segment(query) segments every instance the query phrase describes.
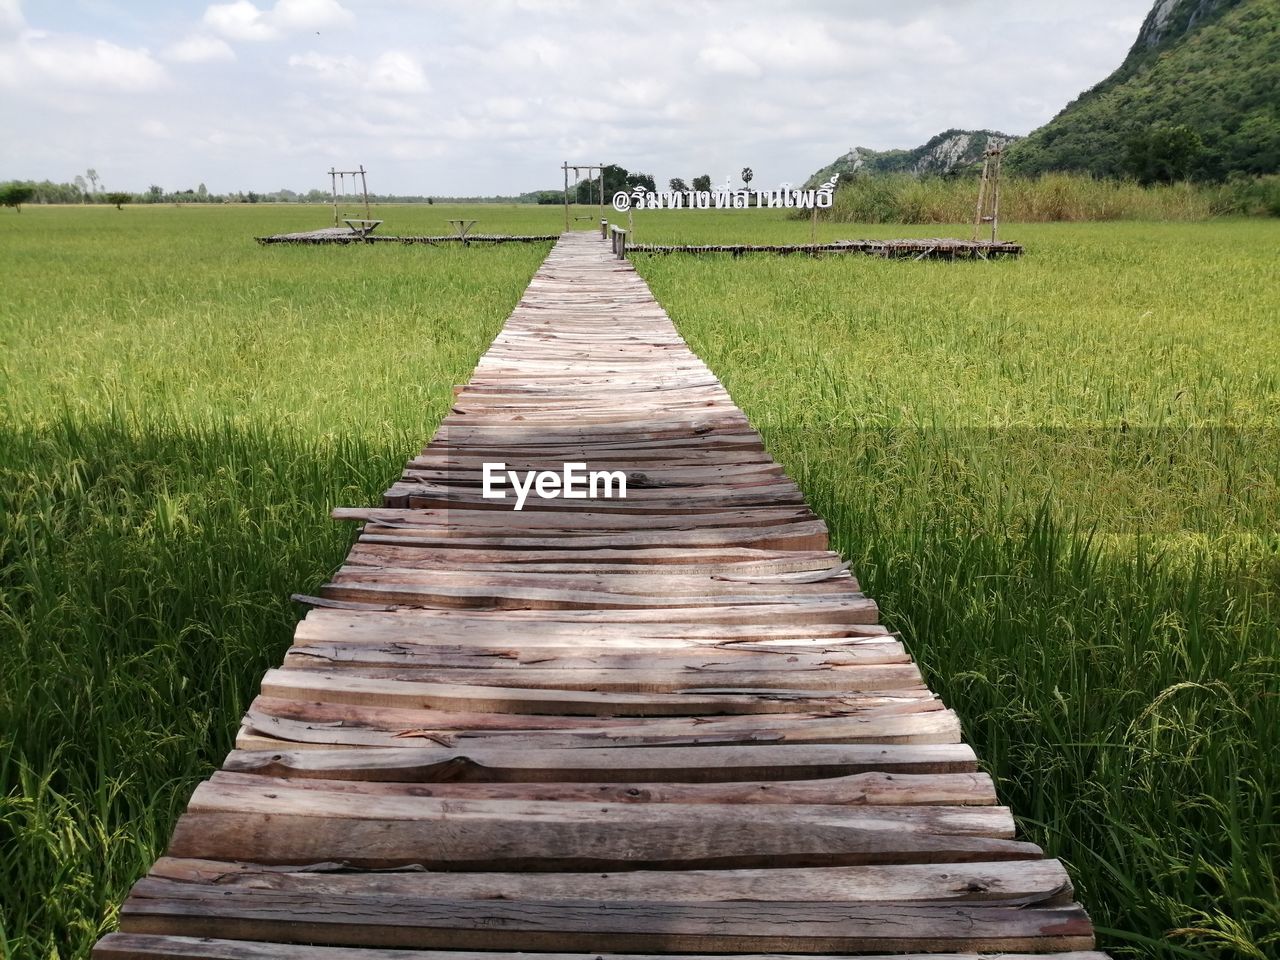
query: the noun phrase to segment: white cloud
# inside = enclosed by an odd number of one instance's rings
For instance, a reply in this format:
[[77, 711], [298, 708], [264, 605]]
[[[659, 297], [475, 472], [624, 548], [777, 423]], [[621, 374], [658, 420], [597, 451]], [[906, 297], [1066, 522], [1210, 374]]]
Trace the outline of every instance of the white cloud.
[[[331, 164], [365, 163], [378, 190], [467, 194], [542, 187], [558, 182], [563, 159], [618, 162], [666, 178], [710, 173], [717, 184], [749, 164], [759, 186], [798, 181], [855, 144], [881, 149], [916, 146], [947, 127], [985, 127], [1026, 133], [1119, 64], [1152, 0], [1026, 0], [1011, 7], [1006, 0], [795, 0], [784, 8], [772, 0], [663, 0], [615, 5], [601, 18], [590, 3], [558, 0], [198, 0], [184, 24], [154, 17], [144, 21], [108, 12], [125, 0], [0, 1], [0, 122], [30, 134], [0, 145], [0, 167], [37, 178], [95, 164], [123, 189], [204, 181], [215, 190], [328, 187], [320, 173]], [[203, 63], [190, 83], [164, 83], [179, 63]], [[146, 29], [157, 58], [138, 48], [137, 29]], [[94, 30], [105, 46], [70, 34]], [[119, 96], [120, 90], [148, 90], [145, 96]], [[254, 40], [266, 54], [248, 55]]]
[[171, 45], [165, 51], [165, 57], [176, 62], [193, 63], [203, 63], [234, 60], [236, 56], [234, 50], [223, 39], [206, 34], [194, 33]]
[[964, 50], [960, 44], [934, 21], [921, 19], [906, 24], [900, 28], [896, 28], [886, 31], [885, 39], [927, 62], [937, 64], [951, 64], [965, 62]]
[[212, 4], [205, 10], [202, 20], [204, 26], [229, 40], [242, 41], [263, 41], [275, 39], [283, 33], [311, 30], [348, 23], [353, 19], [352, 15], [335, 0], [279, 0], [269, 10], [260, 8], [249, 0], [235, 0], [229, 3]]
[[613, 103], [631, 109], [649, 109], [657, 107], [667, 102], [670, 96], [670, 87], [665, 81], [640, 75], [631, 75], [602, 85], [600, 91]]
[[291, 55], [287, 62], [290, 67], [309, 70], [323, 78], [345, 82], [357, 79], [360, 63], [353, 55], [336, 56], [324, 55], [314, 51], [299, 55]]
[[828, 22], [791, 15], [780, 17], [766, 15], [722, 31], [715, 42], [699, 52], [698, 64], [706, 73], [755, 77], [767, 72], [771, 78], [796, 79], [817, 75], [847, 74], [917, 59], [932, 66], [957, 62], [963, 51], [959, 44], [933, 21], [919, 18], [900, 23], [854, 17]]
[[276, 28], [268, 22], [263, 12], [248, 0], [234, 0], [236, 2], [210, 5], [205, 11], [202, 21], [205, 26], [228, 39], [243, 41], [259, 41], [273, 39], [277, 34]]
[[275, 26], [283, 30], [314, 30], [320, 28], [345, 24], [353, 20], [353, 16], [335, 0], [279, 0], [266, 18]]
[[754, 78], [761, 76], [763, 72], [760, 65], [741, 51], [732, 47], [720, 45], [716, 45], [700, 49], [698, 56], [698, 64], [707, 73]]
[[528, 115], [530, 107], [526, 101], [517, 97], [505, 96], [488, 98], [482, 105], [484, 114], [496, 120], [514, 120]]
[[779, 19], [760, 22], [729, 31], [721, 43], [771, 70], [796, 70], [804, 72], [814, 69], [826, 69], [849, 61], [849, 41], [856, 38], [856, 30], [851, 37], [842, 36], [844, 32], [829, 25], [792, 16], [787, 16]]
[[367, 64], [353, 55], [326, 55], [314, 51], [290, 56], [287, 62], [290, 67], [310, 71], [319, 79], [345, 87], [357, 87], [365, 91], [388, 94], [426, 93], [430, 86], [426, 75], [418, 61], [405, 51], [386, 51]]
[[549, 13], [564, 14], [575, 13], [586, 8], [583, 0], [515, 0], [516, 9], [538, 13]]
[[0, 46], [0, 83], [9, 86], [30, 85], [33, 78], [37, 78], [42, 91], [52, 89], [95, 91], [104, 90], [134, 92], [153, 90], [163, 85], [167, 78], [164, 68], [146, 49], [123, 47], [105, 40], [28, 30], [13, 42]]
[[396, 96], [387, 96], [374, 93], [360, 101], [370, 115], [376, 114], [385, 119], [420, 125], [422, 121], [422, 103], [418, 100], [409, 100]]
[[546, 68], [559, 69], [571, 58], [563, 44], [556, 40], [540, 34], [532, 34], [504, 40], [491, 50], [478, 51], [480, 68], [496, 60], [520, 70], [539, 70]]
[[399, 51], [388, 51], [379, 56], [368, 69], [367, 85], [370, 90], [392, 93], [416, 93], [425, 92], [428, 88], [427, 78], [420, 64], [409, 54]]
[[26, 26], [19, 0], [0, 0], [0, 36], [11, 36], [20, 32]]

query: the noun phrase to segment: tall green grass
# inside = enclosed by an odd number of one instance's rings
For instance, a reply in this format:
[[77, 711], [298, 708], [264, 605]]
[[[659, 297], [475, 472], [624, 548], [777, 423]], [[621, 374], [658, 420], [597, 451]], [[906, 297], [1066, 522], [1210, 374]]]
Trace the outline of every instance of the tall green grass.
[[639, 257], [637, 264], [688, 340], [724, 381], [818, 511], [891, 627], [901, 631], [934, 690], [954, 709], [1026, 835], [1066, 862], [1107, 948], [1117, 956], [1263, 958], [1280, 954], [1280, 486], [1280, 334], [1280, 278], [1274, 258], [1280, 224], [1260, 221], [1205, 225], [1134, 224], [1018, 226], [1030, 253], [1020, 262], [953, 264], [834, 257], [822, 259]]
[[[1130, 181], [1098, 179], [1076, 174], [1048, 174], [1038, 177], [1005, 176], [1001, 182], [1000, 217], [1006, 223], [1133, 220], [1156, 221], [1206, 220], [1216, 216], [1239, 215], [1280, 216], [1280, 176], [1220, 184], [1182, 183], [1146, 186]], [[978, 187], [976, 177], [918, 178], [905, 175], [856, 176], [838, 188], [832, 208], [822, 212], [823, 218], [842, 223], [884, 223], [939, 224], [973, 223]]]
[[[887, 263], [865, 258], [636, 258], [692, 345], [713, 365], [824, 516], [890, 625], [903, 631], [932, 684], [959, 713], [1026, 833], [1066, 860], [1111, 949], [1138, 957], [1262, 957], [1276, 954], [1280, 697], [1277, 531], [1280, 393], [1275, 223], [1036, 225], [1009, 228], [1030, 250], [1019, 263]], [[133, 880], [161, 850], [193, 785], [221, 760], [263, 670], [279, 661], [297, 614], [286, 596], [313, 588], [341, 560], [351, 533], [325, 518], [332, 504], [373, 502], [434, 426], [533, 272], [545, 248], [256, 248], [250, 235], [324, 225], [325, 212], [295, 205], [234, 208], [30, 209], [2, 220], [5, 291], [0, 322], [0, 954], [17, 957], [83, 957]], [[811, 228], [776, 211], [640, 212], [634, 218], [641, 239], [801, 241]], [[384, 207], [388, 232], [440, 232], [447, 217], [478, 216], [485, 232], [556, 232], [563, 224], [559, 208]], [[822, 224], [819, 237], [935, 233], [933, 227]]]
[[[31, 209], [4, 221], [5, 300], [0, 306], [0, 834], [0, 957], [81, 957], [113, 923], [117, 903], [163, 848], [194, 784], [220, 762], [264, 670], [280, 661], [298, 613], [287, 597], [313, 588], [341, 561], [352, 532], [326, 518], [332, 505], [372, 503], [426, 439], [524, 287], [547, 248], [258, 248], [250, 236], [292, 226], [323, 226], [323, 212], [292, 209]], [[388, 214], [400, 218], [450, 213], [415, 209]], [[480, 220], [499, 221], [507, 212], [487, 208]]]

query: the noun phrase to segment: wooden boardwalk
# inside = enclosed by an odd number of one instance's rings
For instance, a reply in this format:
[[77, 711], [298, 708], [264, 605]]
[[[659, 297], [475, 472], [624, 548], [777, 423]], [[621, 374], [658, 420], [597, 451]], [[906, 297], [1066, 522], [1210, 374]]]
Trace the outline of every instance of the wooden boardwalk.
[[456, 235], [382, 235], [358, 232], [346, 227], [330, 227], [316, 230], [269, 235], [255, 238], [260, 245], [290, 244], [299, 245], [360, 244], [444, 245], [457, 244], [468, 246], [474, 243], [482, 245], [498, 245], [508, 243], [542, 243], [558, 239], [555, 235], [469, 234], [465, 237]]
[[[1060, 864], [1015, 837], [1012, 819], [961, 738], [956, 717], [926, 689], [918, 670], [827, 542], [826, 531], [707, 367], [686, 346], [635, 270], [592, 234], [567, 234], [555, 246], [432, 442], [387, 494], [385, 506], [336, 511], [364, 524], [358, 542], [303, 622], [281, 668], [268, 672], [225, 766], [197, 789], [165, 855], [135, 887], [97, 958], [313, 958], [473, 960], [532, 950], [564, 955], [972, 954], [1091, 951], [1094, 932]], [[522, 510], [480, 495], [481, 462], [557, 467], [567, 460], [628, 473], [627, 498], [529, 501]]]
[[840, 240], [822, 243], [780, 244], [663, 244], [628, 243], [626, 253], [663, 254], [731, 254], [734, 258], [747, 254], [819, 255], [834, 254], [859, 254], [891, 259], [987, 260], [1021, 256], [1024, 251], [1022, 244], [948, 238], [911, 238], [880, 240]]

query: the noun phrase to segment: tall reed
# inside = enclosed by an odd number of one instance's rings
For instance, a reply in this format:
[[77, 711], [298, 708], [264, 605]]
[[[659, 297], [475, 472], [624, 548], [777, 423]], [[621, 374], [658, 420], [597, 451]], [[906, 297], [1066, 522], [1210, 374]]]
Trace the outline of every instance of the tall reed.
[[[1224, 215], [1280, 215], [1280, 177], [1226, 184], [1205, 185], [1186, 183], [1144, 186], [1133, 181], [1101, 180], [1075, 174], [1049, 174], [1034, 178], [1006, 176], [1001, 183], [1000, 218], [1009, 223], [1135, 220], [1158, 221], [1196, 221]], [[973, 222], [977, 195], [976, 177], [918, 178], [906, 175], [881, 176], [857, 176], [840, 186], [831, 209], [822, 213], [825, 220], [849, 223], [951, 224]]]

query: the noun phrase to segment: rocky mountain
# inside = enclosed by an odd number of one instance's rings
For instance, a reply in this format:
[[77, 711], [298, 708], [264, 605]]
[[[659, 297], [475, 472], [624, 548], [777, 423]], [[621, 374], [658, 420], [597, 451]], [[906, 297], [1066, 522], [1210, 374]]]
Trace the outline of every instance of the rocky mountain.
[[921, 146], [908, 150], [901, 149], [878, 151], [863, 147], [855, 147], [815, 173], [805, 183], [806, 188], [818, 185], [838, 173], [843, 180], [857, 173], [873, 174], [894, 173], [906, 173], [919, 176], [928, 175], [946, 175], [966, 169], [981, 161], [988, 144], [1006, 144], [1018, 139], [996, 131], [951, 129], [937, 135]]
[[1239, 0], [1191, 0], [1187, 3], [1180, 0], [1158, 0], [1146, 18], [1128, 58], [1132, 59], [1184, 36], [1222, 10], [1241, 1]]
[[1212, 179], [1235, 173], [1264, 174], [1280, 171], [1280, 0], [1156, 0], [1124, 62], [1113, 74], [1069, 104], [1054, 119], [1011, 148], [1008, 159], [1012, 169], [1031, 174], [1055, 170], [1073, 170], [1100, 176], [1144, 175], [1138, 165], [1161, 151], [1178, 151], [1180, 175]]

